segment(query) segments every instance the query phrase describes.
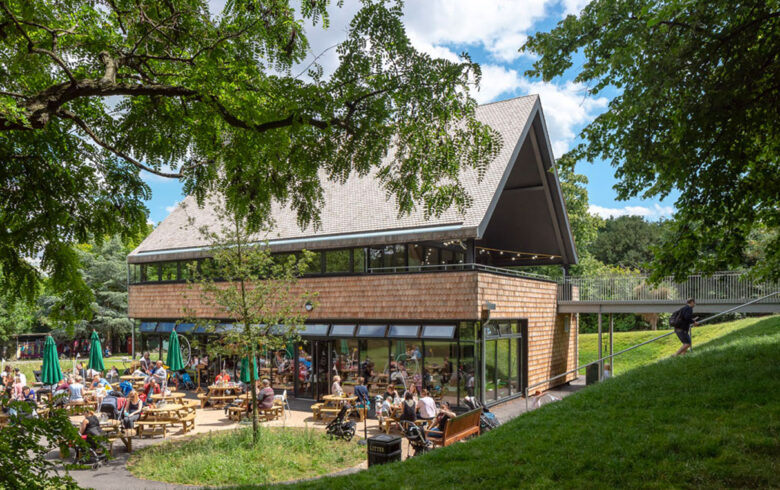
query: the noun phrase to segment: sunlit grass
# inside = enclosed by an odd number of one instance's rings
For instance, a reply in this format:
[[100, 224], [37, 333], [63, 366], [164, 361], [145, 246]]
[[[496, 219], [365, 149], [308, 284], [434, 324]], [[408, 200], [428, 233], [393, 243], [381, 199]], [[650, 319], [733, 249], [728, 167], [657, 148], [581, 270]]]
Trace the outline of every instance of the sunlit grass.
[[138, 451], [131, 456], [128, 467], [135, 476], [146, 479], [175, 483], [198, 485], [230, 485], [271, 483], [318, 476], [353, 467], [366, 459], [365, 449], [354, 442], [332, 441], [320, 430], [294, 428], [262, 428], [257, 446], [253, 446], [251, 429], [244, 429], [200, 435], [183, 442], [166, 442]]

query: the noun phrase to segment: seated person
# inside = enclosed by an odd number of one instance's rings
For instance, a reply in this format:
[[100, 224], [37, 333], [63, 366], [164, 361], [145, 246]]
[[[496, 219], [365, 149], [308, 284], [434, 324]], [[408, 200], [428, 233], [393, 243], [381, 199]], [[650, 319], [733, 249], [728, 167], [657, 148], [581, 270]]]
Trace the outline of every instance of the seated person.
[[414, 399], [413, 395], [408, 390], [404, 397], [404, 400], [401, 405], [402, 407], [402, 412], [400, 420], [406, 422], [415, 422], [417, 418], [416, 410], [417, 404]]
[[28, 386], [24, 386], [23, 389], [22, 397], [22, 401], [28, 402], [32, 402], [34, 405], [37, 401], [36, 398], [36, 394], [34, 390], [33, 390]]
[[12, 399], [18, 401], [23, 401], [23, 390], [25, 386], [22, 382], [20, 376], [16, 375], [14, 379], [14, 382], [12, 386]]
[[215, 383], [220, 383], [220, 382], [224, 383], [228, 383], [229, 382], [231, 378], [229, 374], [226, 370], [222, 370], [220, 374], [215, 378]]
[[75, 381], [69, 383], [70, 401], [73, 402], [84, 402], [83, 395], [84, 386], [82, 383], [82, 376], [76, 376]]
[[440, 407], [439, 412], [431, 428], [427, 433], [428, 438], [442, 439], [447, 420], [456, 417], [456, 414], [451, 410], [448, 402], [442, 400]]
[[151, 394], [160, 394], [161, 390], [159, 385], [154, 377], [149, 377], [148, 382], [144, 385], [142, 397], [143, 400], [146, 401], [150, 399]]
[[128, 394], [124, 412], [124, 425], [126, 429], [134, 429], [134, 423], [138, 421], [142, 412], [143, 406], [143, 401], [139, 395], [134, 389]]
[[98, 449], [98, 443], [97, 438], [104, 435], [100, 426], [100, 422], [93, 409], [90, 407], [85, 410], [84, 419], [80, 425], [79, 432], [86, 440], [92, 449]]
[[344, 392], [340, 384], [341, 380], [340, 376], [334, 376], [332, 385], [331, 389], [331, 393], [332, 395], [336, 395], [340, 397], [344, 395]]
[[400, 402], [400, 396], [395, 388], [393, 384], [388, 384], [386, 391], [383, 396], [383, 399], [390, 397], [392, 404], [396, 404]]
[[150, 376], [152, 369], [153, 366], [149, 356], [150, 356], [148, 352], [145, 352], [140, 360], [140, 370], [145, 374]]
[[386, 396], [381, 406], [379, 414], [379, 423], [383, 424], [385, 419], [390, 417], [392, 413], [393, 397], [391, 396]]
[[421, 393], [422, 395], [419, 399], [417, 407], [419, 411], [421, 419], [432, 421], [437, 415], [437, 411], [435, 401], [431, 398], [427, 389], [423, 389]]
[[158, 384], [164, 384], [167, 379], [167, 373], [161, 360], [158, 360], [155, 368], [152, 374], [152, 376]]
[[112, 388], [110, 383], [104, 378], [103, 378], [98, 374], [93, 375], [93, 380], [91, 386], [92, 389], [104, 388], [105, 390], [110, 391]]
[[274, 403], [275, 395], [273, 390], [270, 385], [270, 381], [267, 379], [263, 379], [262, 382], [263, 387], [260, 391], [257, 396], [258, 407], [260, 408], [269, 409], [273, 407]]

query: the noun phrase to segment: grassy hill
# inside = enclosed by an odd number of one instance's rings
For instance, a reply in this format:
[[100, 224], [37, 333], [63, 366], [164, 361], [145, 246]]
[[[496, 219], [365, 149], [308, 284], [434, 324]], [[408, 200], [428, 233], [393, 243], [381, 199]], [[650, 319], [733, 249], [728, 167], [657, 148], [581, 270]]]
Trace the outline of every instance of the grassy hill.
[[697, 343], [694, 353], [683, 357], [663, 360], [654, 365], [635, 368], [629, 372], [520, 417], [466, 444], [457, 444], [408, 461], [377, 467], [357, 474], [298, 484], [302, 488], [612, 488], [671, 488], [780, 487], [780, 317], [770, 317], [740, 327], [706, 344]]
[[[681, 345], [676, 335], [671, 335], [658, 341], [625, 353], [616, 358], [614, 364], [614, 374], [621, 374], [632, 369], [652, 363], [660, 359], [668, 357], [675, 353]], [[694, 350], [701, 344], [756, 323], [763, 319], [754, 317], [726, 323], [711, 325], [704, 325], [694, 328], [692, 334]], [[614, 335], [614, 353], [619, 351], [671, 331], [671, 330], [653, 331], [617, 332]], [[579, 366], [597, 360], [598, 339], [597, 333], [579, 334]], [[604, 346], [603, 355], [608, 355], [608, 332], [604, 332], [603, 337]], [[605, 316], [603, 327], [608, 330], [608, 320]]]

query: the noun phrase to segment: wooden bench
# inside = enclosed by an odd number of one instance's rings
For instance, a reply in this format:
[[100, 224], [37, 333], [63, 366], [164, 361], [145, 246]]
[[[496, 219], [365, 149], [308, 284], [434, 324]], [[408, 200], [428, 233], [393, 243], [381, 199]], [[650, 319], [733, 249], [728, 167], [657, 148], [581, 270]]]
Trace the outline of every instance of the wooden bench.
[[194, 430], [195, 426], [195, 420], [196, 416], [195, 413], [190, 413], [178, 420], [182, 423], [182, 430], [184, 434], [191, 430]]
[[[152, 435], [157, 432], [155, 429], [162, 427], [163, 438], [167, 437], [167, 429], [168, 425], [171, 425], [172, 421], [152, 420], [140, 420], [135, 423], [137, 429], [137, 433], [139, 437], [143, 437], [147, 435]], [[144, 429], [148, 427], [153, 429], [147, 433], [148, 432]]]
[[258, 407], [258, 415], [261, 420], [268, 421], [272, 421], [282, 416], [283, 407], [276, 405], [270, 408]]
[[212, 408], [220, 408], [236, 399], [238, 395], [211, 396], [203, 394], [199, 394], [198, 397], [201, 402], [201, 408], [206, 408], [206, 406], [210, 401], [212, 404]]
[[125, 446], [128, 452], [132, 454], [132, 437], [126, 435], [122, 435], [119, 434], [115, 435], [109, 435], [107, 440], [108, 444], [108, 448], [109, 454], [113, 456], [113, 446], [116, 441], [121, 441]]
[[480, 416], [482, 412], [482, 408], [478, 408], [452, 418], [447, 420], [443, 432], [443, 436], [440, 438], [429, 437], [429, 439], [435, 446], [447, 446], [459, 441], [467, 438], [473, 435], [479, 435], [480, 431]]
[[311, 406], [311, 408], [314, 419], [317, 420], [321, 418], [320, 411], [325, 405], [324, 403], [316, 403]]
[[319, 409], [319, 414], [320, 418], [324, 421], [326, 417], [331, 418], [335, 418], [338, 414], [340, 412], [341, 408], [337, 408], [323, 407]]

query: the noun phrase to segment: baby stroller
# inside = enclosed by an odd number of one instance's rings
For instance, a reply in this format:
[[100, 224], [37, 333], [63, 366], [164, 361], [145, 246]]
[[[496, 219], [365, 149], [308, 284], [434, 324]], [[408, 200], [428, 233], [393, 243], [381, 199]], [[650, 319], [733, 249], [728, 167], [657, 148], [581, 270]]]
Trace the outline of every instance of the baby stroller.
[[464, 397], [464, 404], [471, 410], [482, 408], [482, 413], [480, 416], [480, 432], [486, 432], [499, 427], [499, 422], [494, 413], [492, 413], [485, 407], [474, 397]]
[[86, 452], [83, 452], [79, 449], [76, 450], [76, 461], [78, 464], [91, 465], [92, 469], [98, 469], [104, 462], [108, 461], [108, 449], [99, 443], [95, 438], [100, 438], [105, 436], [87, 435], [85, 434], [80, 437], [87, 442], [87, 447]]
[[332, 438], [340, 438], [348, 442], [354, 437], [356, 431], [355, 427], [356, 425], [354, 421], [345, 420], [347, 409], [347, 405], [341, 407], [340, 411], [335, 419], [327, 424], [326, 429], [326, 433]]
[[185, 372], [181, 374], [181, 380], [180, 384], [183, 389], [188, 391], [197, 389], [194, 383], [188, 373]]
[[405, 432], [405, 437], [409, 442], [413, 453], [412, 456], [416, 456], [419, 454], [423, 454], [433, 449], [433, 443], [427, 439], [425, 433], [422, 429], [412, 422], [409, 422], [406, 427]]

